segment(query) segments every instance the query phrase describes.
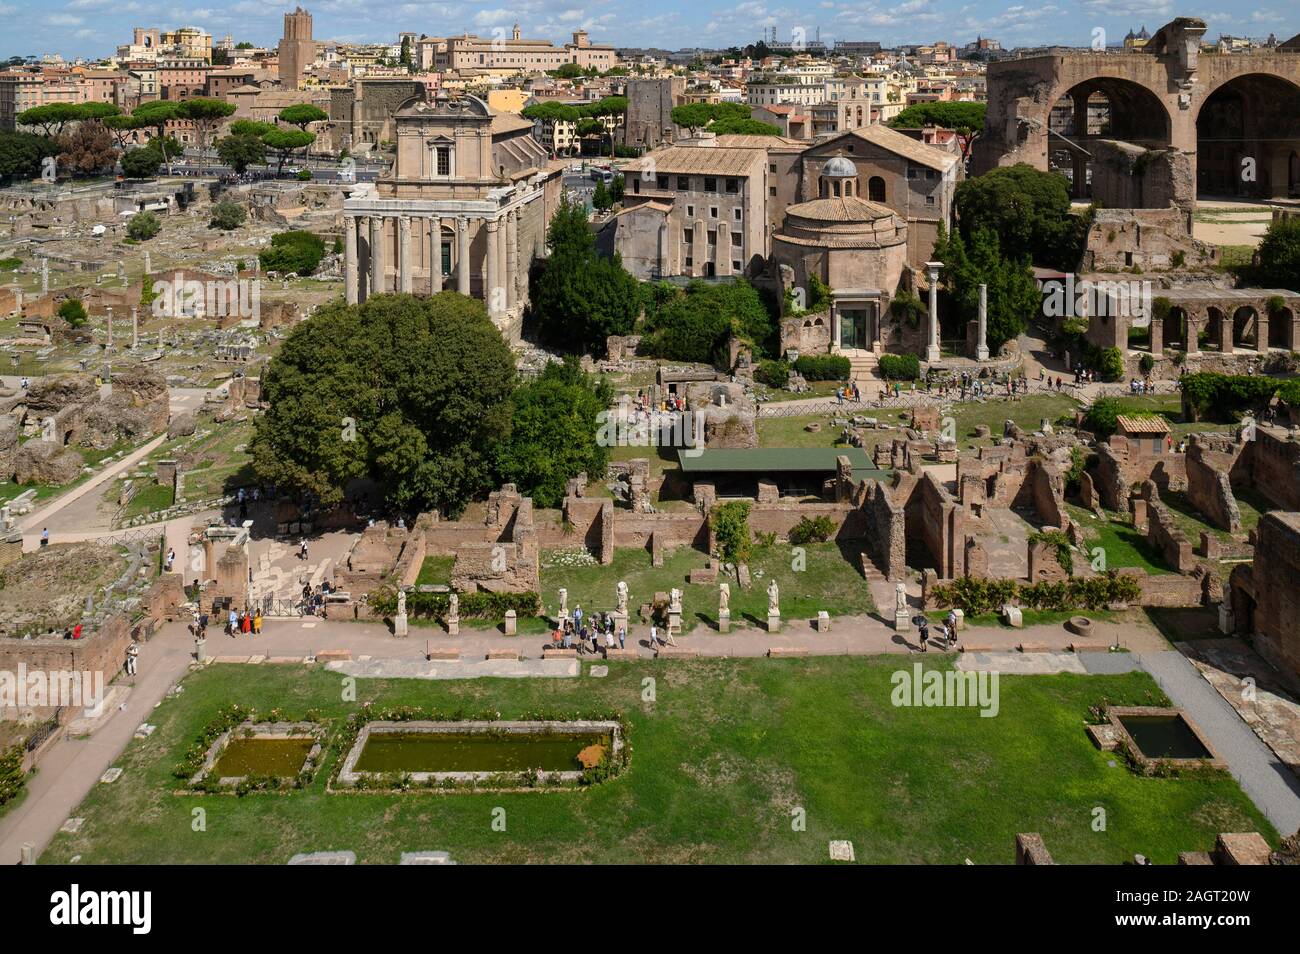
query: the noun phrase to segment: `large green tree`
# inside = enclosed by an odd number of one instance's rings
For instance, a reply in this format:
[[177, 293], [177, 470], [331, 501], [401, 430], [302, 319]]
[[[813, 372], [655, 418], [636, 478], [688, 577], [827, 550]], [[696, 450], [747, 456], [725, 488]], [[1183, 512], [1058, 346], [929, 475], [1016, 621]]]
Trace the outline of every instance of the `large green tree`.
[[1291, 218], [1278, 220], [1270, 224], [1258, 247], [1259, 265], [1253, 269], [1253, 282], [1265, 287], [1300, 291], [1300, 219]]
[[250, 448], [259, 477], [284, 488], [314, 494], [327, 504], [342, 500], [351, 481], [369, 477], [382, 487], [389, 502], [404, 510], [434, 508], [456, 517], [468, 502], [491, 488], [496, 448], [509, 438], [515, 373], [512, 354], [480, 302], [451, 291], [427, 298], [404, 295], [376, 295], [360, 305], [333, 304], [320, 309], [311, 319], [296, 326], [262, 376], [262, 395], [270, 407], [256, 422]]
[[559, 507], [563, 501], [567, 479], [583, 472], [597, 481], [604, 474], [609, 450], [598, 442], [602, 412], [606, 411], [614, 398], [608, 381], [585, 374], [576, 356], [568, 356], [563, 363], [549, 363], [538, 377], [518, 388], [514, 395], [514, 411], [510, 437], [499, 449], [498, 468], [501, 480], [515, 483], [541, 507]]
[[293, 152], [308, 146], [317, 139], [314, 134], [302, 130], [274, 128], [263, 134], [261, 138], [263, 143], [277, 153], [277, 174], [282, 172], [284, 164]]
[[260, 165], [266, 163], [266, 145], [260, 137], [246, 134], [239, 134], [223, 137], [216, 142], [217, 155], [221, 162], [231, 166], [236, 173], [242, 175], [250, 165]]
[[180, 116], [193, 122], [195, 126], [200, 148], [205, 150], [209, 143], [211, 132], [223, 121], [235, 112], [236, 108], [235, 104], [216, 99], [204, 97], [197, 97], [180, 102]]
[[958, 184], [955, 194], [955, 210], [961, 237], [969, 242], [978, 230], [987, 229], [994, 233], [1005, 256], [1012, 260], [1027, 256], [1036, 264], [1068, 271], [1076, 270], [1082, 254], [1088, 219], [1072, 213], [1067, 179], [1058, 174], [1038, 170], [1024, 163], [997, 169]]
[[603, 350], [607, 336], [629, 334], [639, 313], [640, 299], [638, 283], [622, 266], [620, 256], [605, 257], [598, 253], [584, 205], [564, 201], [557, 211], [548, 230], [550, 257], [540, 264], [531, 288], [531, 314], [540, 336], [548, 343], [568, 351]]
[[652, 286], [643, 345], [647, 352], [669, 360], [712, 363], [722, 367], [728, 364], [727, 341], [733, 334], [754, 344], [757, 354], [775, 354], [777, 347], [777, 325], [773, 315], [756, 288], [745, 279], [738, 279], [733, 282], [713, 284], [693, 281], [684, 291], [662, 285]]
[[0, 132], [0, 180], [15, 178], [32, 178], [39, 174], [42, 160], [48, 156], [57, 155], [58, 147], [51, 139], [30, 133], [10, 132]]
[[966, 322], [978, 318], [979, 284], [987, 285], [987, 340], [992, 353], [997, 354], [1004, 343], [1017, 337], [1027, 328], [1029, 317], [1042, 309], [1042, 296], [1036, 285], [1028, 256], [1009, 258], [1000, 249], [997, 236], [990, 229], [979, 229], [968, 243], [959, 233], [949, 235], [941, 229], [934, 251], [934, 259], [945, 263], [941, 278], [963, 330]]

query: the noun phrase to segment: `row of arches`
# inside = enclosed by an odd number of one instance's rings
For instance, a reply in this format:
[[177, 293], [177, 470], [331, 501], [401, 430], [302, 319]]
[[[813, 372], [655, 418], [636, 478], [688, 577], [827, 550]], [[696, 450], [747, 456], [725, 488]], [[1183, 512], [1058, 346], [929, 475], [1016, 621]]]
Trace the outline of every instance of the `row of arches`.
[[1271, 349], [1296, 350], [1294, 312], [1287, 306], [1273, 312], [1262, 312], [1253, 305], [1243, 305], [1231, 310], [1208, 305], [1203, 312], [1177, 305], [1171, 308], [1159, 325], [1159, 342], [1152, 342], [1152, 347], [1173, 348], [1188, 351], [1215, 351], [1231, 353], [1237, 350], [1264, 351]]
[[[1196, 117], [1197, 197], [1271, 198], [1300, 196], [1300, 85], [1271, 74], [1255, 73], [1241, 75], [1218, 86], [1201, 104]], [[1073, 86], [1056, 101], [1049, 114], [1049, 166], [1069, 178], [1075, 198], [1091, 198], [1092, 164], [1087, 150], [1090, 140], [1115, 139], [1155, 151], [1172, 145], [1170, 114], [1161, 98], [1137, 82], [1115, 77], [1094, 77]]]

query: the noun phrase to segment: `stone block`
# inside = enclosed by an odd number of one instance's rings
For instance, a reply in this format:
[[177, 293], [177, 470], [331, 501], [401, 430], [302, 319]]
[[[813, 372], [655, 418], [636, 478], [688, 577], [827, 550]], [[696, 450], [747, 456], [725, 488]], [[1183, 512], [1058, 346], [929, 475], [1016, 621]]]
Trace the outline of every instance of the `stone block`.
[[807, 647], [775, 647], [770, 647], [767, 654], [769, 658], [794, 657], [810, 655]]
[[511, 609], [506, 611], [504, 618], [504, 635], [513, 636], [517, 634], [517, 614], [515, 610]]
[[318, 651], [315, 655], [316, 661], [320, 663], [351, 661], [352, 654], [350, 649], [326, 649]]
[[1214, 854], [1220, 864], [1229, 865], [1269, 865], [1270, 848], [1263, 836], [1256, 832], [1247, 833], [1221, 833], [1217, 836]]
[[814, 631], [821, 632], [829, 632], [831, 627], [831, 619], [826, 611], [820, 611], [813, 621]]
[[1021, 608], [1008, 604], [1002, 608], [1002, 613], [1003, 621], [1008, 625], [1017, 628], [1023, 627], [1023, 620]]

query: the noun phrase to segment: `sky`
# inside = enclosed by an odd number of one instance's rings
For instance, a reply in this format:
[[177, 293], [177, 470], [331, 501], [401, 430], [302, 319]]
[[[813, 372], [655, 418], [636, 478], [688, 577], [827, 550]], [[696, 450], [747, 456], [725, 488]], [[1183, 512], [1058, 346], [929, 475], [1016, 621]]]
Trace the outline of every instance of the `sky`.
[[[411, 3], [404, 0], [304, 0], [313, 17], [315, 38], [354, 42], [396, 42], [400, 30], [441, 36], [469, 32], [485, 36], [506, 36], [517, 21], [525, 37], [566, 41], [574, 30], [585, 27], [594, 42], [668, 48], [745, 46], [776, 26], [779, 39], [877, 40], [886, 46], [942, 40], [962, 44], [980, 35], [1000, 40], [1005, 48], [1051, 44], [1089, 46], [1099, 28], [1107, 43], [1118, 43], [1130, 29], [1155, 29], [1176, 16], [1199, 16], [1207, 21], [1209, 39], [1225, 34], [1287, 39], [1300, 32], [1300, 5], [1291, 0], [1269, 0], [1239, 8], [1230, 3], [1207, 8], [1179, 5], [1167, 0], [1060, 0], [1038, 3], [955, 0], [903, 0], [865, 3], [842, 0], [787, 0], [783, 3], [715, 0], [607, 0], [585, 3], [568, 0]], [[226, 35], [258, 45], [274, 45], [282, 33], [282, 16], [291, 6], [263, 0], [194, 0], [0, 0], [0, 56], [60, 54], [66, 58], [105, 56], [130, 40], [132, 27], [199, 26], [218, 39]]]

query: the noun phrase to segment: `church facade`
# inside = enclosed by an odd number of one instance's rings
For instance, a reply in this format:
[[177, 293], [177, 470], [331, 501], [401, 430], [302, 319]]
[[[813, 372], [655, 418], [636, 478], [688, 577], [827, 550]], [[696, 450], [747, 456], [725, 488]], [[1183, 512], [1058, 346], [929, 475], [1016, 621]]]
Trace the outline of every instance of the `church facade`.
[[375, 183], [357, 186], [343, 205], [346, 301], [351, 304], [364, 302], [369, 295], [398, 292], [431, 295], [450, 289], [480, 299], [508, 342], [518, 343], [528, 294], [528, 272], [534, 259], [544, 257], [546, 228], [562, 197], [562, 173], [532, 136], [532, 123], [515, 115], [494, 113], [481, 99], [466, 95], [454, 99], [443, 95], [431, 100], [416, 95], [399, 109], [395, 117], [397, 155], [391, 171]]

